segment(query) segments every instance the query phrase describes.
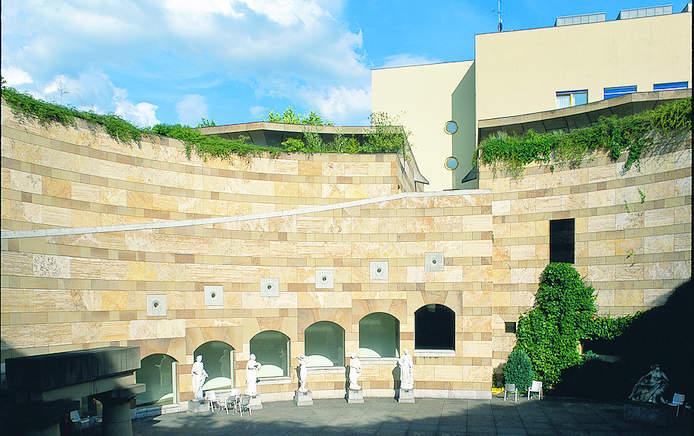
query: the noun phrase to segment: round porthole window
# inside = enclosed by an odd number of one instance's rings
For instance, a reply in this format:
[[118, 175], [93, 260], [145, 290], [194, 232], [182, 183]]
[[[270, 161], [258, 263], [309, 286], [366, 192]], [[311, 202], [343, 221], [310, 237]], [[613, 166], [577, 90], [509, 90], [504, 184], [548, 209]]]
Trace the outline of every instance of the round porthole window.
[[455, 134], [458, 130], [458, 126], [456, 122], [452, 120], [450, 120], [445, 123], [444, 129], [445, 133], [452, 135]]
[[213, 300], [216, 296], [216, 293], [212, 292], [211, 294], [211, 298], [213, 298]]
[[379, 269], [378, 267], [376, 271], [379, 275], [382, 271], [382, 270], [379, 266]]
[[444, 163], [444, 167], [448, 170], [452, 171], [456, 169], [458, 166], [458, 159], [453, 156], [449, 156], [451, 157], [447, 157]]
[[158, 308], [159, 304], [159, 302], [155, 300], [153, 303], [153, 306], [155, 309]]

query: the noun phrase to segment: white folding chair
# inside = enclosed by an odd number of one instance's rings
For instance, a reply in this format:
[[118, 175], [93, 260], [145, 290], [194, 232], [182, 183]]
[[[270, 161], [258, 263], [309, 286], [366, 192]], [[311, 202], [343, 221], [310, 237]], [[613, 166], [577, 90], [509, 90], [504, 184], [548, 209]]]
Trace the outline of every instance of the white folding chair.
[[507, 398], [507, 394], [511, 394], [511, 393], [515, 394], [515, 398], [514, 401], [517, 402], [518, 398], [518, 391], [515, 385], [516, 384], [505, 384], [504, 393], [504, 400], [505, 402]]
[[239, 398], [239, 396], [235, 394], [232, 394], [228, 396], [224, 402], [224, 408], [228, 414], [229, 409], [233, 410], [232, 411], [232, 412], [236, 412]]
[[74, 427], [81, 430], [89, 427], [90, 422], [89, 418], [82, 418], [80, 415], [78, 410], [74, 410], [70, 412], [70, 421], [72, 422]]
[[240, 415], [243, 416], [243, 412], [246, 411], [250, 413], [252, 416], [252, 411], [250, 407], [250, 402], [251, 398], [249, 395], [241, 394], [238, 403], [238, 410]]
[[205, 393], [205, 397], [208, 403], [209, 409], [210, 411], [214, 412], [215, 408], [215, 404], [217, 400], [216, 397], [216, 392], [214, 391], [206, 391]]
[[538, 393], [540, 401], [542, 398], [542, 382], [540, 381], [533, 380], [531, 386], [528, 390], [528, 401], [531, 397], [531, 393], [536, 392], [534, 393]]
[[677, 407], [676, 417], [677, 416], [679, 416], [679, 412], [680, 406], [684, 405], [685, 396], [684, 394], [674, 393], [673, 398], [671, 402], [667, 403], [670, 406]]

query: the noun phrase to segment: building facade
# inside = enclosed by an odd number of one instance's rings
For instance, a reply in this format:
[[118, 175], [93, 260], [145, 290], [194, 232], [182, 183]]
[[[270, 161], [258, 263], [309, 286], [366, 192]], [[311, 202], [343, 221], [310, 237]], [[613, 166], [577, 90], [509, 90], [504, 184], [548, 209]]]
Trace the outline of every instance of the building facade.
[[[136, 380], [147, 384], [147, 392], [138, 396], [138, 404], [188, 401], [193, 397], [191, 367], [199, 354], [209, 375], [203, 390], [243, 387], [251, 353], [262, 365], [258, 390], [263, 401], [291, 399], [297, 386], [297, 356], [308, 355], [308, 386], [315, 398], [344, 398], [350, 354], [360, 355], [366, 396], [393, 396], [398, 385], [396, 360], [406, 348], [415, 359], [415, 396], [490, 399], [493, 376], [515, 344], [514, 326], [520, 314], [532, 307], [540, 275], [552, 257], [550, 239], [563, 237], [577, 269], [595, 289], [599, 314], [618, 316], [657, 306], [680, 284], [691, 279], [691, 132], [671, 138], [657, 138], [656, 151], [626, 172], [623, 161], [596, 153], [577, 167], [556, 162], [529, 165], [519, 178], [481, 164], [466, 186], [460, 181], [472, 171], [472, 153], [479, 139], [498, 132], [551, 131], [584, 127], [604, 115], [636, 113], [676, 99], [691, 98], [691, 11], [684, 13], [477, 36], [475, 61], [374, 71], [374, 110], [392, 113], [410, 130], [414, 156], [329, 154], [234, 157], [227, 160], [186, 157], [184, 143], [171, 139], [146, 136], [138, 146], [117, 142], [101, 129], [81, 122], [71, 127], [38, 124], [2, 105], [1, 359], [106, 346], [139, 346], [141, 363]], [[271, 144], [301, 133], [298, 127], [255, 122], [249, 125], [212, 127], [208, 132], [232, 137], [244, 132], [260, 143]], [[321, 127], [321, 136], [347, 132], [344, 127]], [[652, 89], [655, 85], [684, 83], [685, 89]], [[457, 157], [458, 166], [444, 167], [446, 157]], [[638, 92], [615, 95], [632, 85]], [[428, 179], [433, 190], [419, 193]]]
[[[604, 13], [593, 16], [563, 17], [552, 27], [475, 35], [475, 60], [440, 64], [378, 69], [372, 72], [372, 111], [383, 111], [395, 115], [411, 133], [410, 139], [423, 175], [431, 182], [427, 190], [474, 188], [478, 186], [478, 180], [463, 181], [472, 169], [472, 159], [478, 139], [477, 130], [481, 120], [540, 112], [607, 99], [626, 93], [678, 88], [692, 88], [692, 25], [691, 2], [679, 13], [672, 13], [672, 6], [622, 12], [615, 20], [605, 21]], [[445, 126], [448, 121], [454, 121], [459, 129], [453, 134], [446, 133]], [[443, 166], [447, 157], [454, 157], [458, 164], [452, 170]]]

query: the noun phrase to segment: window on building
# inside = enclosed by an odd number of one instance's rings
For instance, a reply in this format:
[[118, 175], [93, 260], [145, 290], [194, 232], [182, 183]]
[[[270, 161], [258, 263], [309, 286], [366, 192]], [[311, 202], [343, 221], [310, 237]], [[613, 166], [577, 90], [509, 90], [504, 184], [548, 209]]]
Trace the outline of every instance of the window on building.
[[415, 349], [436, 350], [455, 350], [455, 313], [449, 308], [443, 305], [435, 304], [428, 304], [418, 309], [415, 313]]
[[660, 90], [679, 89], [688, 88], [688, 84], [687, 80], [682, 82], [672, 82], [656, 84], [653, 85], [653, 90]]
[[574, 239], [575, 229], [575, 221], [572, 219], [550, 220], [550, 262], [559, 262], [574, 263], [574, 255], [575, 243]]
[[217, 341], [209, 341], [197, 347], [192, 355], [196, 356], [200, 355], [203, 356], [203, 363], [208, 376], [203, 386], [203, 390], [223, 389], [234, 387], [233, 375], [233, 365], [234, 361], [233, 354], [233, 347], [225, 342]]
[[344, 366], [344, 340], [345, 332], [343, 328], [337, 324], [329, 321], [319, 321], [307, 327], [304, 334], [305, 342], [305, 353], [307, 357], [307, 366], [312, 367], [321, 367]]
[[136, 383], [145, 383], [147, 386], [147, 391], [137, 395], [136, 400], [136, 405], [159, 404], [167, 404], [173, 402], [174, 398], [173, 375], [175, 359], [169, 355], [163, 354], [152, 354], [141, 360], [140, 369], [135, 371], [136, 379]]
[[274, 377], [289, 376], [290, 340], [285, 334], [277, 331], [264, 331], [255, 335], [250, 341], [250, 353], [255, 354], [257, 362], [261, 364], [262, 366], [258, 373], [258, 377]]
[[399, 321], [393, 316], [389, 314], [381, 312], [376, 312], [365, 316], [359, 322], [359, 356], [369, 358], [382, 358], [399, 357]]
[[588, 103], [587, 102], [588, 90], [572, 90], [570, 91], [560, 91], [556, 92], [557, 107], [562, 108], [584, 104]]
[[505, 322], [505, 333], [516, 333], [516, 322]]
[[616, 87], [604, 88], [604, 99], [608, 99], [635, 92], [637, 91], [637, 85], [631, 86], [624, 86]]

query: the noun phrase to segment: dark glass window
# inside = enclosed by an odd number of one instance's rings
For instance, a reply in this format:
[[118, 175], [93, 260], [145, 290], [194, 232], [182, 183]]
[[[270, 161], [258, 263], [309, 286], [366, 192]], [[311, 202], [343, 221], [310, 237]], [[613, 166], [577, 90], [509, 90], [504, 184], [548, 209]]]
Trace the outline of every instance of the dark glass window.
[[572, 219], [550, 220], [550, 262], [559, 262], [574, 263], [574, 258], [575, 244], [574, 240], [575, 228], [575, 222], [573, 218]]
[[455, 313], [449, 308], [443, 305], [435, 304], [430, 304], [422, 307], [415, 312], [415, 349], [444, 350], [455, 350]]
[[505, 332], [508, 333], [515, 333], [516, 331], [516, 322], [505, 322]]

